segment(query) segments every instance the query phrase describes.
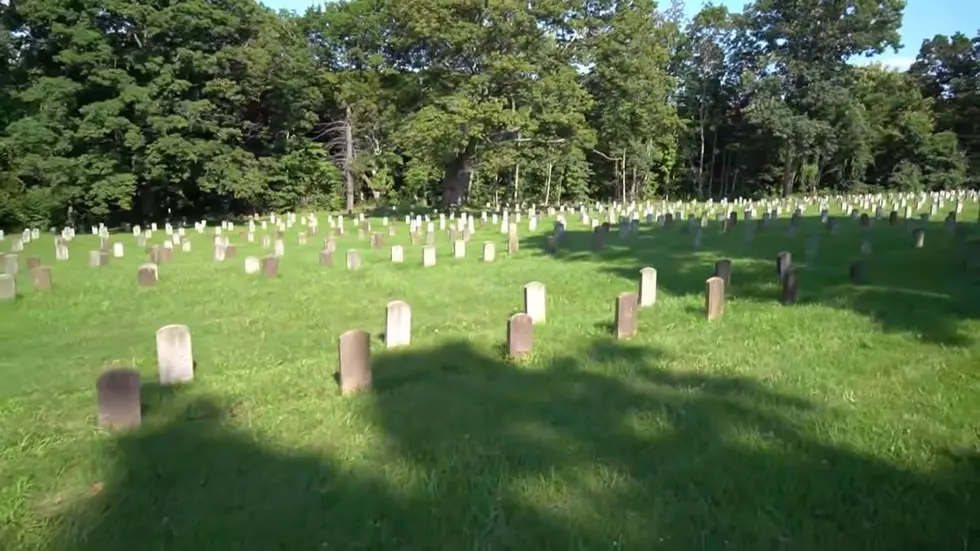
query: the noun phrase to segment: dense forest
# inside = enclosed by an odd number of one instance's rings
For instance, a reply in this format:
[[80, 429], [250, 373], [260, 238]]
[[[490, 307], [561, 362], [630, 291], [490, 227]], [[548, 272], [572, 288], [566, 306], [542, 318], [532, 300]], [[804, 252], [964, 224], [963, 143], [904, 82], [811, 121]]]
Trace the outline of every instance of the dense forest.
[[741, 14], [710, 5], [688, 20], [681, 5], [660, 6], [650, 0], [352, 0], [329, 3], [304, 14], [276, 13], [254, 0], [9, 0], [3, 5], [0, 80], [0, 227], [42, 226], [98, 220], [119, 222], [307, 208], [349, 209], [378, 204], [503, 204], [645, 199], [655, 197], [753, 197], [799, 193], [942, 189], [980, 185], [980, 35], [937, 36], [924, 44], [908, 73], [854, 62], [898, 47], [904, 0], [754, 0]]

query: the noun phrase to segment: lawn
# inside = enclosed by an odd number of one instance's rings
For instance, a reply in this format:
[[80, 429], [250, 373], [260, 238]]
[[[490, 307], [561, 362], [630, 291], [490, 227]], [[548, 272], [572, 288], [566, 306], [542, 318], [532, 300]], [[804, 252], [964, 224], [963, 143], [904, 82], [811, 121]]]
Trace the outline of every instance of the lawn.
[[[351, 230], [339, 237], [334, 267], [317, 265], [327, 224], [323, 213], [319, 234], [298, 246], [299, 224], [288, 231], [278, 279], [244, 274], [244, 257], [270, 253], [232, 233], [238, 258], [214, 262], [210, 234], [187, 231], [194, 249], [161, 266], [158, 286], [140, 290], [135, 273], [146, 257], [129, 234], [114, 235], [127, 254], [100, 268], [88, 267], [88, 251], [99, 247], [98, 238], [80, 234], [70, 243], [71, 260], [56, 262], [51, 234], [25, 246], [17, 300], [0, 303], [0, 548], [70, 551], [159, 550], [350, 550], [793, 549], [971, 549], [980, 545], [980, 283], [961, 268], [962, 250], [936, 214], [919, 250], [902, 224], [875, 223], [865, 285], [851, 284], [847, 268], [861, 255], [859, 222], [843, 216], [835, 236], [824, 230], [811, 207], [796, 237], [788, 237], [785, 217], [745, 241], [746, 221], [725, 235], [712, 218], [696, 251], [689, 232], [642, 222], [638, 235], [621, 238], [614, 229], [602, 251], [591, 251], [591, 231], [572, 213], [556, 255], [544, 255], [544, 241], [555, 219], [541, 219], [537, 233], [520, 223], [521, 249], [511, 257], [499, 228], [488, 223], [469, 242], [466, 259], [453, 259], [446, 232], [437, 233], [438, 265], [421, 267], [422, 241], [411, 245], [402, 215], [393, 217], [398, 233], [374, 251]], [[143, 426], [109, 433], [96, 427], [95, 378], [109, 366], [134, 366], [143, 376]], [[155, 330], [174, 322], [191, 327], [196, 367], [195, 381], [178, 387], [157, 386]], [[338, 335], [352, 328], [371, 332], [374, 390], [341, 397], [335, 378]], [[547, 323], [534, 327], [534, 352], [516, 363], [503, 357], [507, 318], [523, 308], [522, 286], [533, 280], [547, 286]], [[635, 290], [644, 266], [658, 269], [659, 301], [639, 312], [639, 334], [618, 342], [610, 331], [617, 294]], [[381, 340], [386, 303], [397, 298], [412, 305], [412, 345], [389, 353]], [[734, 260], [724, 316], [708, 323], [703, 315], [705, 282], [720, 257]], [[781, 305], [774, 258], [789, 250], [799, 271], [799, 303]], [[34, 292], [24, 266], [29, 255], [52, 267], [53, 291]], [[343, 268], [343, 252], [360, 249], [364, 267], [352, 273]], [[487, 240], [497, 242], [497, 261], [481, 262], [480, 247]], [[389, 262], [391, 244], [405, 245], [405, 264]], [[978, 212], [971, 202], [959, 219], [973, 230]], [[806, 241], [819, 233], [819, 253], [807, 260]]]

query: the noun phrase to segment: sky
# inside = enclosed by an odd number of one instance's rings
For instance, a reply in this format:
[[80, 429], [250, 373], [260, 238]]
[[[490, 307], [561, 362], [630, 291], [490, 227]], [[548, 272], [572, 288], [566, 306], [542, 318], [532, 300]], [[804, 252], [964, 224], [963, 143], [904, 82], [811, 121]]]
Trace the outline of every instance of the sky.
[[[937, 34], [951, 35], [958, 31], [972, 37], [980, 31], [980, 0], [908, 0], [904, 15], [901, 33], [904, 47], [897, 53], [889, 51], [870, 60], [862, 60], [856, 61], [862, 63], [876, 61], [900, 69], [906, 69], [914, 61], [923, 40], [931, 38]], [[324, 3], [320, 0], [259, 0], [275, 9], [285, 9], [301, 13], [309, 6]], [[716, 3], [723, 3], [733, 10], [741, 10], [748, 0], [716, 0]], [[695, 0], [687, 0], [687, 14], [692, 15], [700, 9], [700, 3]]]

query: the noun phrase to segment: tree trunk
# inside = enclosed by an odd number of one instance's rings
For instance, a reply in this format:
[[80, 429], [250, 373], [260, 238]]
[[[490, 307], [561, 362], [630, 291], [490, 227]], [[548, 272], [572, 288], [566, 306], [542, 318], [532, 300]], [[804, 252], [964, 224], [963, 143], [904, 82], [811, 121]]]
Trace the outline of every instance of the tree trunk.
[[717, 149], [718, 131], [716, 127], [713, 136], [713, 142], [711, 156], [711, 161], [709, 166], [708, 183], [708, 192], [709, 196], [713, 196], [713, 185], [715, 172]]
[[353, 134], [351, 124], [351, 110], [349, 106], [346, 108], [345, 131], [345, 143], [344, 166], [346, 201], [346, 207], [349, 214], [353, 212], [354, 206], [354, 177], [352, 167], [354, 158], [353, 141]]
[[549, 206], [550, 202], [550, 195], [552, 180], [553, 162], [548, 162], [547, 169], [546, 186], [544, 204]]
[[515, 163], [514, 174], [513, 202], [515, 206], [519, 203], [520, 176], [520, 166], [519, 162]]
[[622, 161], [621, 180], [621, 196], [622, 204], [626, 204], [626, 198], [627, 190], [626, 192], [627, 171], [626, 167], [627, 157], [627, 153], [625, 149], [624, 149]]
[[794, 172], [794, 153], [792, 144], [787, 144], [787, 149], [785, 153], [785, 157], [783, 173], [783, 197], [789, 197], [793, 194]]

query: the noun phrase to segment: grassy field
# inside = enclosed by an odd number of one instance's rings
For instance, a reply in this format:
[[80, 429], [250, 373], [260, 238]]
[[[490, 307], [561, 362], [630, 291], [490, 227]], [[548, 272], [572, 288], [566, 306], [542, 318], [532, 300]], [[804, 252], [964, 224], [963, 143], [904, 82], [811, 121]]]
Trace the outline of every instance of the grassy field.
[[[98, 269], [86, 265], [98, 238], [81, 234], [72, 242], [69, 262], [56, 262], [50, 234], [25, 247], [17, 301], [0, 303], [0, 548], [70, 551], [159, 550], [340, 550], [805, 549], [968, 550], [980, 546], [980, 284], [962, 271], [956, 242], [936, 216], [920, 250], [903, 228], [876, 222], [865, 286], [848, 282], [848, 265], [860, 255], [858, 222], [845, 218], [834, 237], [822, 230], [818, 218], [806, 218], [797, 237], [788, 238], [785, 218], [746, 242], [742, 223], [726, 236], [712, 220], [695, 252], [691, 235], [642, 223], [639, 235], [621, 240], [613, 230], [603, 251], [590, 251], [590, 231], [573, 215], [556, 256], [543, 255], [548, 219], [531, 235], [522, 221], [520, 253], [508, 258], [505, 237], [491, 224], [479, 229], [462, 260], [454, 260], [446, 233], [437, 235], [438, 266], [421, 267], [421, 244], [410, 245], [402, 217], [397, 217], [398, 234], [377, 251], [351, 233], [339, 239], [334, 268], [317, 266], [326, 224], [323, 214], [320, 234], [301, 247], [290, 229], [278, 280], [244, 275], [244, 257], [268, 252], [235, 236], [239, 257], [219, 264], [211, 260], [211, 235], [188, 231], [194, 249], [161, 266], [158, 286], [139, 290], [135, 270], [146, 258], [131, 235], [113, 236], [126, 245], [126, 256]], [[104, 367], [135, 366], [143, 376], [144, 425], [135, 431], [107, 433], [95, 427], [95, 380]], [[187, 324], [192, 330], [197, 378], [179, 389], [156, 386], [155, 330], [169, 323]], [[341, 398], [335, 380], [338, 335], [353, 328], [372, 332], [375, 391]], [[517, 364], [502, 357], [507, 318], [522, 308], [522, 285], [535, 280], [547, 285], [548, 322], [535, 328], [535, 352]], [[659, 303], [639, 313], [639, 334], [631, 341], [615, 341], [610, 330], [617, 293], [635, 290], [644, 265], [658, 269]], [[397, 353], [383, 350], [384, 306], [392, 299], [404, 299], [413, 307], [413, 345]], [[724, 318], [708, 323], [702, 315], [704, 284], [718, 258], [735, 260]], [[800, 271], [800, 303], [781, 306], [773, 262], [781, 250], [790, 250]], [[34, 254], [52, 267], [54, 287], [50, 293], [33, 292], [23, 264]], [[362, 250], [365, 266], [355, 273], [343, 270], [343, 251]], [[823, 236], [815, 261], [805, 263], [804, 244], [813, 232]], [[497, 242], [497, 261], [481, 263], [480, 246], [485, 239]], [[405, 244], [405, 265], [388, 262], [388, 244]], [[974, 227], [978, 206], [971, 204], [961, 218]]]

